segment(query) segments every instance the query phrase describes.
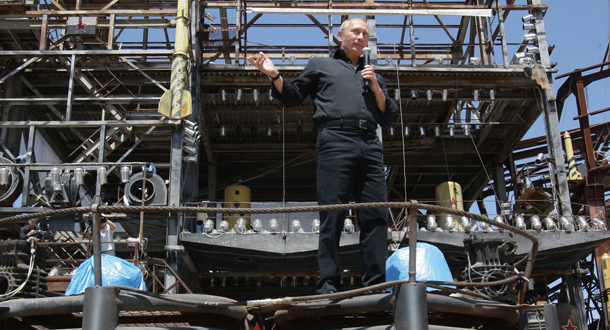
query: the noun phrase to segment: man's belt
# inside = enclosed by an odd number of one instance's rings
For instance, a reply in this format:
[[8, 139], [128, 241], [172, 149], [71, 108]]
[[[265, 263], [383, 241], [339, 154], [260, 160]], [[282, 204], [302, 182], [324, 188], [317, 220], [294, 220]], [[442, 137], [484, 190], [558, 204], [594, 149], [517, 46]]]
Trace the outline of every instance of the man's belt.
[[323, 122], [320, 126], [321, 129], [326, 128], [355, 128], [374, 131], [377, 129], [377, 124], [367, 120], [363, 119], [357, 120], [359, 119], [339, 119], [335, 120], [330, 120]]

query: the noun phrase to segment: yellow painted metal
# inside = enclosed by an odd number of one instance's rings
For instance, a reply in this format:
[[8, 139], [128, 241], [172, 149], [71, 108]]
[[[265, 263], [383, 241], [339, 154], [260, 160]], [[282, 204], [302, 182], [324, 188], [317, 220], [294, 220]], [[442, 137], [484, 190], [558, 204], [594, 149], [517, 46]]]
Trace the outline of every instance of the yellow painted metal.
[[[455, 182], [448, 181], [440, 184], [436, 186], [436, 195], [437, 205], [445, 207], [463, 211], [464, 210], [463, 203], [463, 199], [461, 185]], [[437, 221], [440, 227], [444, 229], [445, 227], [447, 213], [443, 213], [438, 215], [438, 219]], [[463, 227], [459, 224], [459, 217], [453, 215], [456, 230], [463, 231]]]
[[574, 180], [583, 179], [581, 174], [578, 170], [577, 172], [574, 156], [572, 141], [569, 133], [566, 131], [564, 134], [564, 145], [566, 157], [568, 164], [568, 180]]
[[[244, 185], [232, 185], [225, 188], [225, 207], [230, 208], [251, 208], [251, 189]], [[241, 216], [246, 220], [246, 225], [248, 229], [250, 225], [250, 214], [229, 213], [224, 215], [224, 219], [229, 222], [231, 228], [233, 228]]]
[[170, 89], [164, 93], [159, 103], [158, 112], [168, 118], [173, 119], [182, 119], [192, 114], [192, 101], [190, 93], [185, 87], [188, 61], [188, 51], [189, 43], [188, 24], [187, 26], [189, 9], [187, 0], [179, 0], [178, 3], [176, 23], [175, 50], [174, 57], [172, 62], [171, 81]]

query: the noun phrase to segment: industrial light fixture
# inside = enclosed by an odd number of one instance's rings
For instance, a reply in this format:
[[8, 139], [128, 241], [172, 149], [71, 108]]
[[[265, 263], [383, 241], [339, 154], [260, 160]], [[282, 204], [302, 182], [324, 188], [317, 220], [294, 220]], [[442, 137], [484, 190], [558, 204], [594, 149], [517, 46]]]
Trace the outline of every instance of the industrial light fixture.
[[424, 138], [426, 135], [424, 126], [419, 126], [419, 128], [420, 138]]
[[412, 89], [410, 92], [410, 96], [412, 101], [415, 101], [417, 98], [417, 93], [416, 89]]
[[433, 100], [432, 99], [433, 94], [432, 90], [428, 89], [426, 92], [427, 101], [429, 102]]
[[468, 137], [469, 135], [470, 137], [470, 125], [466, 124], [468, 125], [464, 125], [464, 136]]
[[526, 229], [526, 226], [524, 218], [522, 215], [518, 215], [516, 216], [515, 217], [515, 227], [519, 229], [524, 230]]
[[132, 170], [131, 166], [130, 166], [124, 165], [126, 166], [122, 166], [120, 171], [121, 177], [121, 182], [123, 183], [127, 183], [129, 182], [132, 171]]
[[442, 135], [441, 134], [440, 126], [436, 125], [438, 126], [434, 126], [434, 133], [436, 138], [438, 138]]
[[268, 94], [269, 100], [270, 102], [273, 101], [272, 89], [269, 89]]
[[194, 131], [197, 131], [198, 129], [198, 125], [196, 123], [186, 119], [183, 120], [183, 125], [188, 128]]
[[200, 133], [197, 131], [198, 127], [196, 126], [193, 128], [197, 128], [197, 129], [193, 129], [185, 126], [184, 128], [183, 126], [183, 134], [188, 137], [196, 140], [200, 138]]
[[[84, 176], [85, 172], [84, 168], [79, 167], [75, 169], [74, 172], [75, 183], [79, 186], [84, 184]], [[0, 170], [1, 172], [1, 168]]]
[[108, 168], [105, 166], [100, 166], [97, 168], [98, 180], [99, 184], [101, 184], [102, 185], [107, 183], [107, 174]]
[[545, 217], [544, 222], [545, 225], [547, 230], [551, 231], [555, 231], [557, 228], [557, 226], [551, 217]]
[[474, 89], [473, 92], [473, 99], [474, 101], [478, 101], [479, 99], [479, 91], [478, 89]]
[[529, 22], [531, 22], [535, 21], [535, 17], [531, 14], [529, 14], [522, 17], [522, 22], [524, 23]]
[[276, 232], [279, 228], [279, 224], [277, 220], [278, 219], [272, 218], [269, 221], [269, 227], [272, 232]]
[[258, 102], [258, 98], [259, 94], [258, 89], [253, 89], [252, 95], [253, 97], [254, 102]]
[[[505, 224], [505, 221], [503, 216], [502, 215], [498, 215], [494, 218], [494, 222], [498, 223]], [[499, 231], [503, 231], [503, 229], [498, 227]]]
[[252, 228], [254, 232], [260, 233], [263, 229], [263, 225], [261, 220], [259, 219], [254, 219], [252, 223]]
[[221, 99], [223, 102], [226, 101], [226, 90], [222, 89], [221, 92]]
[[531, 23], [524, 23], [522, 26], [523, 30], [535, 30], [536, 28], [535, 24]]
[[410, 133], [410, 128], [408, 125], [404, 127], [404, 135], [405, 137], [409, 137]]
[[239, 101], [241, 100], [242, 95], [242, 91], [241, 89], [237, 89], [236, 94], [236, 100]]
[[605, 221], [600, 220], [602, 219], [597, 218], [593, 218], [592, 221], [593, 229], [598, 230], [604, 230], [606, 229], [606, 225]]
[[447, 101], [448, 97], [448, 89], [443, 89], [442, 92], [442, 101]]
[[216, 18], [210, 13], [209, 12], [205, 12], [204, 15], [204, 17], [208, 19], [213, 22], [214, 22]]
[[543, 153], [539, 153], [536, 158], [535, 161], [536, 164], [542, 164], [544, 162], [545, 158]]
[[394, 94], [395, 101], [398, 101], [396, 102], [400, 101], [401, 97], [400, 93], [400, 89], [396, 88], [398, 89], [395, 89], [395, 96]]
[[389, 54], [386, 58], [386, 61], [388, 65], [392, 65], [393, 63], [393, 57], [390, 55]]
[[535, 33], [528, 33], [524, 35], [524, 40], [527, 41], [531, 41], [536, 39], [537, 34]]
[[479, 225], [481, 230], [486, 231], [494, 231], [491, 228], [489, 223], [483, 221], [479, 221]]
[[542, 229], [542, 225], [540, 219], [537, 215], [532, 215], [530, 218], [531, 228], [535, 230], [540, 230]]
[[453, 126], [449, 126], [449, 136], [450, 138], [454, 138], [455, 134], [455, 127]]
[[57, 167], [55, 167], [51, 169], [51, 178], [53, 185], [60, 184], [61, 178], [60, 180], [61, 173], [61, 169]]
[[567, 217], [563, 216], [562, 215], [559, 219], [559, 224], [561, 225], [561, 229], [562, 229], [567, 232], [571, 232], [574, 228], [572, 223], [571, 223]]
[[214, 229], [214, 221], [209, 219], [205, 221], [203, 229], [205, 233], [211, 233]]
[[432, 232], [436, 231], [437, 228], [438, 230], [438, 224], [434, 215], [428, 215], [426, 219], [426, 227], [428, 230]]
[[540, 51], [539, 47], [535, 46], [529, 46], [527, 47], [526, 48], [526, 53], [535, 54], [535, 53], [539, 53]]
[[222, 127], [221, 125], [220, 132], [220, 137], [225, 137], [226, 135], [226, 129], [224, 125]]
[[389, 132], [389, 136], [392, 137], [394, 136], [394, 127], [392, 126], [390, 126]]
[[[183, 147], [183, 151], [190, 155], [197, 155], [198, 152], [196, 148], [191, 146], [186, 145], [184, 146]], [[123, 178], [123, 174], [121, 172], [121, 174]], [[128, 178], [127, 181], [128, 183]]]
[[463, 229], [465, 232], [469, 232], [471, 227], [471, 223], [469, 218], [465, 216], [462, 216], [460, 219], [460, 224]]
[[493, 101], [491, 102], [495, 101], [495, 96], [496, 98], [495, 91], [494, 89], [490, 89], [489, 91], [489, 95], [490, 101]]
[[272, 127], [270, 126], [268, 126], [267, 131], [267, 135], [268, 137], [272, 137], [273, 133]]
[[445, 230], [449, 231], [453, 231], [455, 228], [455, 223], [452, 215], [451, 214], [447, 214], [445, 218]]
[[480, 65], [480, 59], [476, 57], [470, 57], [469, 60], [470, 65]]
[[317, 233], [319, 233], [320, 226], [320, 222], [319, 219], [315, 218], [317, 219], [313, 219], [311, 223], [312, 231], [312, 232]]
[[185, 135], [184, 137], [183, 135], [183, 144], [193, 146], [197, 143], [197, 139], [196, 141], [195, 139]]
[[10, 179], [10, 172], [8, 168], [4, 167], [0, 168], [0, 184], [2, 185], [6, 185], [9, 183]]
[[578, 225], [580, 230], [583, 231], [587, 232], [591, 230], [591, 228], [584, 216], [578, 216], [577, 219]]
[[219, 226], [219, 231], [224, 232], [228, 232], [229, 230], [229, 225], [228, 221], [224, 220], [222, 220]]
[[296, 59], [295, 55], [290, 55], [289, 60], [293, 65], [296, 61]]
[[291, 223], [291, 227], [293, 232], [298, 232], [302, 231], [302, 229], [300, 221], [297, 219], [293, 219]]
[[344, 221], [344, 231], [348, 233], [352, 233], [354, 230], [354, 225], [351, 219], [347, 218]]
[[242, 217], [240, 217], [236, 222], [236, 223], [234, 227], [236, 232], [239, 233], [244, 233], [246, 230], [246, 220]]

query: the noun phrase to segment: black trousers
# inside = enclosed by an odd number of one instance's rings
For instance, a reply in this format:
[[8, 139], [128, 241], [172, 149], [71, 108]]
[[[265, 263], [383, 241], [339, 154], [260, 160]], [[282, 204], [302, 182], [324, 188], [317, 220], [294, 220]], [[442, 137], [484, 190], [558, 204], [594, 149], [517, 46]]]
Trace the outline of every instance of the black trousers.
[[[348, 203], [352, 194], [356, 202], [387, 202], [387, 192], [382, 152], [382, 144], [375, 131], [350, 127], [338, 128], [338, 127], [320, 129], [317, 141], [318, 156], [317, 171], [317, 191], [319, 205], [343, 204]], [[357, 211], [357, 223], [360, 230], [360, 247], [362, 259], [362, 283], [366, 286], [385, 282], [385, 265], [387, 253], [388, 211], [385, 207], [378, 209], [365, 209]], [[315, 290], [319, 293], [324, 293], [330, 290], [340, 291], [339, 241], [347, 211], [320, 211], [320, 226], [318, 260], [320, 271], [320, 279]]]

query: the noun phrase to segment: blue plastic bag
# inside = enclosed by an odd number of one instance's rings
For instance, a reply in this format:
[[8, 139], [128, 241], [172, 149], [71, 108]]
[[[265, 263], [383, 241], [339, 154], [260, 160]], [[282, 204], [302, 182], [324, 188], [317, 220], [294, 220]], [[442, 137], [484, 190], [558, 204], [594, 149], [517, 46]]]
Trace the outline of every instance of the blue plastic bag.
[[[127, 286], [142, 290], [146, 290], [142, 272], [139, 268], [124, 260], [115, 256], [103, 254], [101, 255], [102, 273], [102, 286], [111, 286], [116, 285]], [[67, 289], [65, 295], [79, 294], [84, 292], [85, 288], [95, 286], [94, 269], [94, 262], [93, 257], [91, 257], [81, 264], [73, 276]]]
[[[441, 251], [436, 247], [430, 244], [417, 242], [416, 248], [416, 281], [453, 281], [450, 269]], [[388, 259], [386, 263], [386, 281], [401, 280], [409, 280], [409, 247], [403, 247], [394, 252]], [[435, 290], [432, 288], [427, 288], [427, 290]]]

